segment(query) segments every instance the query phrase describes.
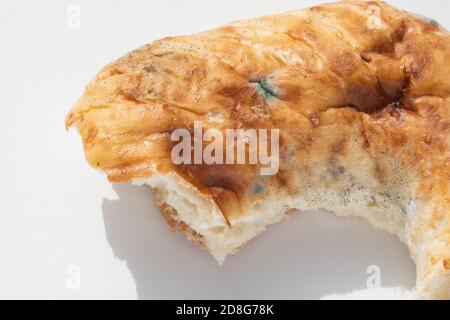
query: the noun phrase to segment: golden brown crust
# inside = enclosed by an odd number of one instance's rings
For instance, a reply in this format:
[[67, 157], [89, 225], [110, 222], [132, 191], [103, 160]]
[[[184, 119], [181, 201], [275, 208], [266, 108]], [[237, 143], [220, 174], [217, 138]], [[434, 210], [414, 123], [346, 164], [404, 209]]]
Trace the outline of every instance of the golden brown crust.
[[[413, 254], [418, 264], [419, 277], [427, 278], [429, 272], [442, 275], [448, 270], [450, 255], [450, 47], [450, 34], [435, 23], [396, 9], [382, 2], [344, 1], [285, 14], [238, 22], [207, 32], [185, 37], [166, 38], [134, 51], [103, 69], [89, 86], [68, 117], [66, 126], [76, 125], [82, 137], [87, 159], [91, 165], [106, 172], [111, 181], [126, 181], [149, 178], [155, 165], [159, 173], [175, 172], [195, 186], [200, 192], [213, 198], [230, 224], [247, 214], [248, 208], [263, 195], [252, 194], [253, 185], [261, 180], [258, 166], [181, 165], [176, 167], [170, 160], [171, 142], [169, 133], [178, 128], [192, 129], [195, 120], [202, 120], [205, 125], [223, 130], [227, 128], [280, 128], [280, 170], [276, 176], [264, 180], [269, 195], [286, 194], [304, 197], [311, 186], [320, 184], [330, 189], [336, 188], [344, 202], [353, 188], [341, 189], [341, 184], [366, 187], [364, 179], [371, 178], [370, 192], [398, 206], [408, 218], [408, 244], [417, 249]], [[367, 24], [369, 6], [380, 7], [382, 27], [373, 29]], [[208, 112], [221, 113], [224, 119], [222, 123], [208, 122]], [[408, 205], [412, 202], [421, 204], [418, 215]], [[366, 176], [354, 172], [353, 167], [367, 172]]]

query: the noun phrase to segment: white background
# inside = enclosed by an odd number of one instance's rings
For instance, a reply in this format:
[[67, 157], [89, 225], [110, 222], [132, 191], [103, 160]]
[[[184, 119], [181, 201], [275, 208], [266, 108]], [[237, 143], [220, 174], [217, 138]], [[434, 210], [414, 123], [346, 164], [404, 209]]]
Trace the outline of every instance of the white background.
[[[284, 12], [309, 6], [320, 1], [284, 0], [222, 0], [78, 1], [58, 1], [0, 0], [0, 175], [2, 183], [0, 187], [0, 298], [124, 298], [129, 299], [142, 298], [303, 298], [318, 299], [331, 294], [345, 295], [353, 291], [366, 289], [367, 269], [372, 264], [380, 267], [382, 287], [412, 289], [415, 281], [415, 268], [406, 249], [394, 236], [375, 230], [362, 221], [338, 219], [327, 213], [300, 214], [271, 228], [220, 267], [210, 256], [177, 234], [171, 233], [153, 204], [151, 192], [145, 188], [126, 185], [110, 185], [102, 175], [89, 168], [84, 159], [80, 139], [75, 132], [66, 133], [63, 118], [82, 92], [83, 88], [102, 66], [139, 46], [165, 36], [191, 33], [205, 30], [234, 20]], [[434, 18], [449, 29], [449, 0], [390, 1], [399, 7]], [[81, 29], [71, 29], [67, 27], [71, 4], [81, 8]], [[353, 293], [352, 297], [392, 297], [378, 291]], [[73, 286], [78, 278], [80, 287]], [[75, 266], [72, 276], [70, 266]]]

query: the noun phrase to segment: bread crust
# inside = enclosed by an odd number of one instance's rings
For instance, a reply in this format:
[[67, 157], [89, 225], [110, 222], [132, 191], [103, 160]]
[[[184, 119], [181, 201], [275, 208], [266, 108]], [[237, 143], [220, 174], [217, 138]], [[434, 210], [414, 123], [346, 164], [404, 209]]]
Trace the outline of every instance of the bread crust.
[[186, 238], [204, 249], [208, 249], [207, 248], [204, 237], [193, 229], [179, 218], [177, 211], [172, 207], [165, 202], [164, 203], [164, 198], [162, 195], [163, 191], [155, 189], [152, 190], [155, 194], [155, 203], [159, 206], [161, 214], [167, 223], [174, 232], [177, 231], [183, 234]]
[[[239, 228], [243, 220], [278, 211], [282, 214], [293, 209], [327, 208], [342, 216], [362, 216], [376, 226], [396, 234], [406, 243], [417, 266], [417, 288], [423, 298], [450, 299], [450, 63], [450, 34], [433, 21], [404, 12], [378, 1], [343, 1], [279, 15], [238, 22], [207, 32], [189, 36], [166, 38], [140, 48], [104, 68], [89, 85], [67, 118], [67, 127], [76, 125], [82, 137], [86, 158], [92, 166], [105, 172], [111, 181], [124, 182], [144, 180], [156, 175], [175, 174], [198, 193], [216, 204], [230, 229]], [[179, 128], [191, 130], [198, 119], [210, 128], [280, 128], [280, 170], [276, 176], [261, 178], [258, 165], [176, 165], [172, 163], [170, 133]], [[177, 214], [161, 200], [162, 213], [171, 225], [181, 225], [181, 229], [189, 238], [213, 251], [199, 232], [173, 218]], [[379, 26], [373, 30], [368, 23], [370, 8], [374, 6], [380, 9]], [[223, 114], [222, 123], [208, 121], [210, 112]], [[255, 195], [254, 184], [263, 184], [263, 191]], [[270, 86], [270, 90], [261, 93], [261, 81]]]

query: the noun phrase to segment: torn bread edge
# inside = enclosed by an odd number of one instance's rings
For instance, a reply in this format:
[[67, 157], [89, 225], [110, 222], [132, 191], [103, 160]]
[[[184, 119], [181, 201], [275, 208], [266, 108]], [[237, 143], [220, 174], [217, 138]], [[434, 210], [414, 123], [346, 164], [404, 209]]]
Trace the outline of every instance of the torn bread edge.
[[[205, 249], [222, 265], [227, 256], [235, 254], [247, 243], [259, 235], [268, 227], [286, 218], [293, 209], [288, 206], [279, 206], [283, 201], [271, 206], [258, 206], [258, 210], [252, 210], [246, 215], [240, 217], [230, 225], [222, 212], [211, 196], [203, 194], [193, 185], [174, 172], [163, 174], [156, 173], [147, 179], [132, 180], [134, 185], [149, 185], [155, 194], [155, 200], [160, 209], [162, 215], [173, 230], [179, 231], [189, 240]], [[448, 276], [443, 274], [440, 278], [420, 279], [413, 293], [417, 299], [446, 299], [450, 290]], [[405, 221], [394, 219], [386, 219], [387, 210], [383, 219], [376, 219], [378, 215], [368, 214], [364, 216], [374, 227], [397, 235], [403, 243], [410, 247], [405, 235]], [[359, 215], [337, 210], [335, 214], [341, 217], [363, 217]], [[413, 260], [417, 257], [412, 256]], [[306, 208], [310, 210], [315, 208]]]
[[199, 192], [196, 187], [186, 181], [175, 172], [163, 175], [155, 174], [147, 179], [132, 180], [133, 185], [148, 185], [155, 193], [155, 200], [160, 209], [162, 215], [172, 229], [180, 231], [191, 241], [199, 245], [211, 253], [221, 266], [224, 262], [226, 257], [234, 254], [248, 242], [260, 234], [269, 226], [278, 222], [286, 216], [283, 210], [270, 214], [250, 214], [233, 221], [231, 226], [220, 209], [211, 196], [205, 195]]

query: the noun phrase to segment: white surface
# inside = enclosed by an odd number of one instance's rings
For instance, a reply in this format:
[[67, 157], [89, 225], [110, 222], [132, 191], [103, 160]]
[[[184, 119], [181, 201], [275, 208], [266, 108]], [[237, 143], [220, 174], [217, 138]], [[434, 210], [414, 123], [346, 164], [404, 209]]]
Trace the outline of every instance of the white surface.
[[[338, 219], [328, 214], [301, 214], [270, 229], [221, 267], [208, 255], [177, 234], [172, 234], [161, 218], [147, 188], [124, 185], [111, 186], [102, 175], [90, 169], [84, 160], [80, 140], [75, 132], [65, 133], [64, 116], [81, 93], [84, 86], [102, 66], [134, 48], [165, 36], [202, 31], [234, 20], [278, 13], [311, 5], [320, 1], [283, 0], [109, 1], [48, 1], [0, 0], [0, 138], [1, 154], [0, 159], [2, 184], [0, 190], [0, 298], [301, 298], [314, 299], [366, 289], [368, 265], [378, 265], [381, 270], [381, 286], [411, 289], [414, 285], [414, 266], [405, 248], [395, 237], [373, 229], [362, 221]], [[450, 2], [441, 0], [425, 1], [390, 1], [399, 7], [435, 18], [449, 29], [450, 23], [449, 10]], [[67, 7], [77, 4], [81, 9], [81, 30], [67, 29]], [[80, 271], [80, 289], [72, 290], [66, 283], [72, 279], [67, 269], [73, 265]], [[379, 289], [372, 294], [366, 290], [360, 297], [380, 297]]]

